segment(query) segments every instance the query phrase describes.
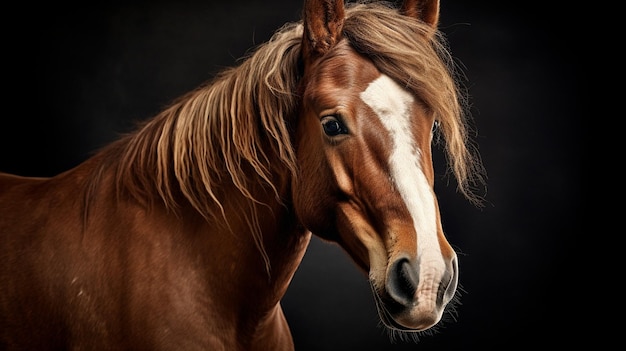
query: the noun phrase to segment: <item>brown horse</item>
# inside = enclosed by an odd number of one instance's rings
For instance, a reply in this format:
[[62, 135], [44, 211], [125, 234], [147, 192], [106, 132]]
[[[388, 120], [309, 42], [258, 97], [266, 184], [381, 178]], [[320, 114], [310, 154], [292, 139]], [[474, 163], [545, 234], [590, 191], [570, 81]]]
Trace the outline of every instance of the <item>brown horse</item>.
[[434, 327], [455, 295], [459, 273], [457, 257], [443, 233], [436, 196], [432, 160], [433, 128], [436, 124], [460, 191], [474, 202], [472, 186], [482, 180], [480, 163], [468, 139], [468, 126], [454, 70], [441, 33], [437, 29], [440, 3], [436, 0], [406, 0], [397, 9], [387, 3], [344, 4], [342, 0], [306, 0], [301, 22], [286, 24], [241, 63], [179, 99], [156, 116], [74, 168], [49, 179], [0, 174], [0, 349], [18, 350], [291, 350], [294, 346], [280, 303], [313, 234], [339, 244], [369, 276], [381, 320], [391, 330], [412, 333]]

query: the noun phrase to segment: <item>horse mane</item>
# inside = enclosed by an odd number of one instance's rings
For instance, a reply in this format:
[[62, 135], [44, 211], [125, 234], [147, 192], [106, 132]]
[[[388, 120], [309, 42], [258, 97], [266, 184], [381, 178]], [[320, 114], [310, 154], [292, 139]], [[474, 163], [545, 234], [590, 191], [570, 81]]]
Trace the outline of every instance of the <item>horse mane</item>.
[[[296, 115], [302, 29], [300, 25], [288, 23], [275, 33], [269, 41], [259, 46], [253, 54], [243, 58], [238, 66], [224, 70], [213, 79], [177, 99], [155, 117], [140, 124], [134, 132], [124, 136], [104, 150], [106, 167], [114, 167], [117, 197], [129, 196], [146, 205], [150, 205], [156, 200], [162, 201], [166, 208], [176, 213], [180, 206], [181, 195], [205, 218], [230, 228], [222, 202], [227, 194], [221, 192], [225, 183], [230, 181], [249, 201], [247, 213], [243, 208], [239, 214], [247, 224], [269, 272], [269, 259], [263, 245], [255, 204], [262, 204], [265, 200], [256, 198], [253, 189], [259, 186], [268, 186], [282, 204], [275, 178], [286, 172], [292, 175], [296, 175], [296, 160], [292, 142], [291, 120]], [[93, 192], [88, 190], [85, 196], [85, 222]], [[99, 182], [96, 172], [92, 183]]]
[[[226, 219], [219, 190], [223, 182], [230, 182], [253, 203], [263, 203], [262, 199], [255, 199], [253, 188], [262, 183], [269, 187], [281, 201], [274, 179], [279, 172], [287, 172], [288, 177], [295, 177], [297, 166], [292, 137], [299, 101], [299, 84], [301, 59], [302, 21], [286, 24], [276, 32], [268, 42], [260, 45], [237, 66], [223, 71], [212, 80], [176, 100], [163, 111], [108, 147], [108, 166], [114, 166], [118, 195], [128, 194], [142, 202], [151, 202], [156, 193], [168, 209], [176, 210], [180, 205], [179, 193], [205, 218]], [[473, 193], [472, 184], [483, 181], [480, 161], [469, 139], [469, 129], [465, 112], [466, 102], [458, 84], [458, 77], [443, 35], [426, 24], [402, 15], [387, 3], [361, 2], [347, 5], [343, 34], [356, 51], [371, 59], [379, 69], [419, 96], [440, 124], [448, 162], [462, 193], [477, 204], [478, 198]], [[254, 209], [248, 222], [266, 262]], [[424, 40], [430, 40], [430, 45], [424, 45]]]
[[198, 212], [206, 218], [224, 217], [221, 199], [216, 190], [227, 177], [244, 196], [257, 204], [263, 201], [255, 198], [251, 189], [259, 177], [279, 196], [274, 183], [272, 171], [281, 166], [295, 174], [296, 166], [295, 153], [292, 146], [290, 124], [297, 107], [297, 91], [301, 34], [301, 28], [294, 24], [287, 24], [267, 42], [258, 47], [254, 54], [244, 58], [239, 66], [224, 70], [213, 79], [179, 98], [154, 118], [141, 125], [135, 134], [130, 134], [121, 140], [117, 151], [119, 159], [116, 174], [118, 189], [130, 193], [135, 199], [150, 200], [151, 194], [158, 193], [167, 208], [176, 209], [178, 205], [175, 194], [181, 193]]

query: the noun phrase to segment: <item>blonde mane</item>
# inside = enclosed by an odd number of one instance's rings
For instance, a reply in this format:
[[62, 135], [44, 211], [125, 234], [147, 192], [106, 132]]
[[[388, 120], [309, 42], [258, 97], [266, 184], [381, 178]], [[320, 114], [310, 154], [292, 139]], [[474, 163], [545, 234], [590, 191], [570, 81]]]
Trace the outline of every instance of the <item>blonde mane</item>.
[[[295, 176], [297, 165], [292, 139], [299, 102], [298, 92], [302, 23], [288, 23], [237, 66], [223, 72], [208, 83], [183, 96], [132, 134], [127, 135], [109, 148], [112, 156], [108, 159], [115, 163], [118, 190], [144, 202], [152, 201], [150, 194], [157, 193], [168, 208], [175, 210], [180, 204], [180, 194], [205, 218], [225, 219], [219, 188], [228, 181], [253, 203], [263, 202], [254, 197], [253, 187], [265, 184], [279, 197], [274, 179], [277, 172], [286, 172], [290, 178]], [[450, 167], [457, 181], [459, 190], [470, 200], [477, 203], [472, 186], [483, 181], [481, 164], [469, 139], [464, 97], [460, 92], [453, 64], [442, 35], [430, 27], [411, 18], [400, 15], [397, 10], [380, 4], [357, 3], [347, 6], [343, 35], [354, 49], [372, 60], [379, 69], [415, 93], [431, 110], [440, 125]], [[248, 222], [254, 230], [257, 218], [249, 218]], [[261, 249], [260, 234], [252, 230]]]
[[246, 197], [254, 202], [261, 202], [252, 195], [251, 187], [258, 182], [256, 176], [271, 187], [275, 194], [279, 195], [274, 183], [272, 172], [277, 167], [286, 167], [290, 173], [295, 174], [296, 162], [291, 140], [290, 126], [298, 104], [297, 94], [299, 50], [301, 38], [301, 27], [295, 24], [287, 24], [266, 43], [258, 47], [254, 54], [243, 59], [239, 66], [225, 70], [212, 80], [183, 96], [132, 134], [121, 140], [122, 145], [119, 164], [117, 168], [117, 180], [120, 189], [141, 200], [149, 199], [148, 194], [157, 193], [168, 208], [176, 209], [178, 205], [175, 194], [181, 193], [198, 212], [207, 218], [217, 218], [224, 215], [220, 197], [217, 192], [224, 181], [229, 181]]

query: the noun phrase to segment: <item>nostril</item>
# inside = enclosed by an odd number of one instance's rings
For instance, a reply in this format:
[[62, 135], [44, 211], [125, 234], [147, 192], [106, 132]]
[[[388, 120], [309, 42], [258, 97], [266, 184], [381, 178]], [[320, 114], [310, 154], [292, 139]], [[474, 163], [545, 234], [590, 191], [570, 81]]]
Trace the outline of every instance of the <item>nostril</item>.
[[408, 259], [404, 258], [396, 261], [389, 272], [387, 280], [387, 290], [390, 296], [397, 302], [403, 305], [407, 306], [411, 304], [418, 284], [419, 278], [417, 270], [412, 267]]

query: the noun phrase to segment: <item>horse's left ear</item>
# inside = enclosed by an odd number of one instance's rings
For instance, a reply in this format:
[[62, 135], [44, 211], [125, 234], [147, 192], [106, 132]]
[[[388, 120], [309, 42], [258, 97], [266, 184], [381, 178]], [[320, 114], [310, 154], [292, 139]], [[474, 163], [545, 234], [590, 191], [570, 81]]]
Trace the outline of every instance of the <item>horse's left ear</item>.
[[412, 17], [422, 21], [430, 25], [434, 28], [437, 28], [439, 16], [439, 0], [404, 0], [402, 5], [401, 10], [404, 15]]
[[345, 15], [344, 6], [344, 0], [305, 0], [303, 15], [304, 32], [303, 39], [303, 45], [304, 57], [314, 57], [323, 55], [338, 42], [343, 24]]

